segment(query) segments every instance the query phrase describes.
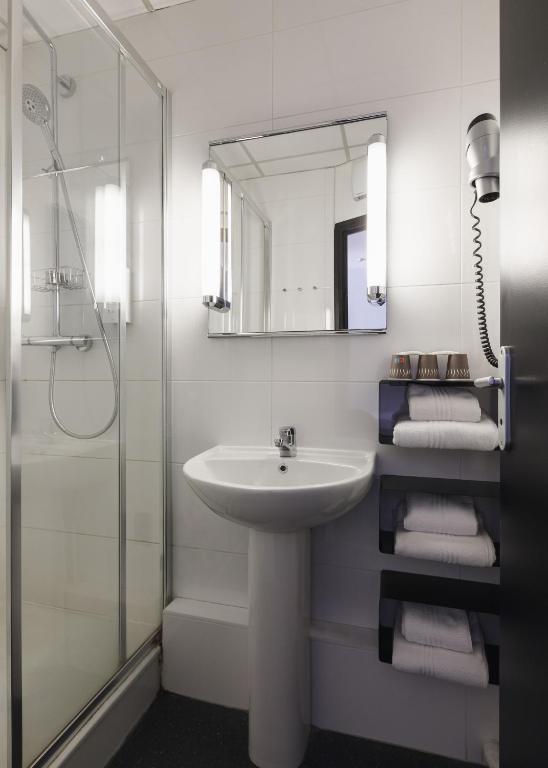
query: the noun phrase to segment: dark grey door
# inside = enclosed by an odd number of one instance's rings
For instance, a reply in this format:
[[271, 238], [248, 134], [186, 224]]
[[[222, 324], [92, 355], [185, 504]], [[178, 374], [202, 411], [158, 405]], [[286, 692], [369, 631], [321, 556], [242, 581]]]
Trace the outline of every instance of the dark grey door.
[[548, 0], [501, 0], [501, 216], [502, 234], [501, 309], [501, 343], [513, 347], [513, 448], [501, 456], [502, 484], [501, 590], [502, 594], [501, 695], [501, 768], [546, 768], [548, 764]]

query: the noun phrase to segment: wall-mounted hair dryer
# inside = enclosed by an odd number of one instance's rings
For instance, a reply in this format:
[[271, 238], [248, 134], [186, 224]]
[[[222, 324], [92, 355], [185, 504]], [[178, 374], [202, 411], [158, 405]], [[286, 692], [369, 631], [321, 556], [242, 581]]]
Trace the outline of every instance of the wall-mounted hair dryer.
[[474, 188], [477, 194], [479, 202], [484, 203], [490, 202], [499, 198], [499, 152], [500, 140], [499, 127], [495, 117], [489, 113], [483, 113], [474, 118], [468, 128], [466, 138], [466, 155], [470, 169], [469, 182]]
[[491, 346], [487, 324], [483, 270], [482, 263], [480, 218], [475, 214], [474, 210], [477, 203], [487, 203], [498, 199], [500, 195], [499, 184], [499, 159], [500, 137], [499, 128], [496, 118], [491, 113], [483, 113], [474, 118], [468, 128], [466, 136], [466, 156], [470, 169], [469, 182], [474, 191], [474, 201], [469, 211], [474, 221], [472, 228], [474, 235], [473, 241], [475, 245], [473, 255], [476, 259], [475, 269], [476, 296], [478, 324], [482, 348], [487, 361], [494, 367], [498, 367], [498, 359]]

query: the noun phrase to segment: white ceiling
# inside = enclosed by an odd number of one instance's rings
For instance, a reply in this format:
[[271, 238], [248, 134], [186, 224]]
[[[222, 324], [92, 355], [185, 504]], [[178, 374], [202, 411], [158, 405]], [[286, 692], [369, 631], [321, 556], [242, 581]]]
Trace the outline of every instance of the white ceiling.
[[385, 118], [380, 118], [286, 133], [212, 146], [212, 155], [216, 156], [234, 178], [244, 180], [268, 176], [334, 167], [366, 154], [366, 142], [372, 134], [378, 132], [385, 133]]

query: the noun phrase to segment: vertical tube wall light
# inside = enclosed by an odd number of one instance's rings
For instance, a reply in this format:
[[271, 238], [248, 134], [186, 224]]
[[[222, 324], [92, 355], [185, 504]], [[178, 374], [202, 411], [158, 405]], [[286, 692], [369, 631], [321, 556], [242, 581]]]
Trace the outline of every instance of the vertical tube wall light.
[[369, 302], [381, 306], [386, 302], [387, 227], [387, 216], [386, 211], [387, 205], [386, 139], [384, 135], [378, 133], [372, 135], [368, 142], [367, 159], [367, 296]]
[[97, 302], [107, 306], [119, 303], [126, 289], [127, 280], [126, 271], [127, 254], [126, 249], [126, 216], [125, 189], [115, 184], [107, 184], [96, 188], [95, 195], [95, 289]]
[[220, 312], [227, 312], [231, 309], [232, 289], [231, 262], [231, 203], [232, 189], [231, 184], [213, 161], [206, 161], [202, 169], [202, 302], [207, 308]]

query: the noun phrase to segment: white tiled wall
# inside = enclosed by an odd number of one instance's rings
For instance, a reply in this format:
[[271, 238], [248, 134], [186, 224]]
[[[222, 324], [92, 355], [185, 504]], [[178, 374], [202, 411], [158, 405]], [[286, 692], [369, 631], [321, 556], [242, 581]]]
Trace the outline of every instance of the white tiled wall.
[[[180, 466], [192, 455], [219, 442], [267, 444], [280, 424], [294, 423], [300, 443], [377, 449], [380, 471], [458, 477], [497, 478], [498, 464], [496, 456], [469, 457], [449, 452], [405, 451], [377, 444], [377, 381], [386, 374], [390, 353], [403, 348], [458, 348], [470, 354], [473, 376], [487, 373], [476, 334], [469, 207], [463, 144], [467, 123], [481, 111], [498, 112], [498, 0], [200, 0], [119, 23], [173, 94], [172, 217], [170, 259], [170, 296], [174, 557], [175, 596], [246, 606], [247, 532], [212, 515], [186, 487]], [[386, 109], [389, 123], [389, 276], [388, 334], [377, 337], [207, 340], [207, 316], [200, 304], [200, 171], [210, 139], [315, 122]], [[479, 762], [482, 739], [495, 735], [498, 691], [476, 692], [430, 680], [415, 679], [379, 664], [372, 652], [314, 643], [314, 714], [318, 725], [390, 741]], [[374, 628], [377, 620], [378, 581], [380, 568], [455, 573], [378, 554], [375, 494], [344, 518], [314, 533], [313, 605], [316, 618]], [[490, 328], [495, 349], [498, 343], [497, 203], [482, 208]]]

